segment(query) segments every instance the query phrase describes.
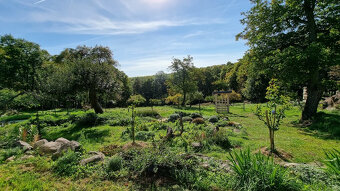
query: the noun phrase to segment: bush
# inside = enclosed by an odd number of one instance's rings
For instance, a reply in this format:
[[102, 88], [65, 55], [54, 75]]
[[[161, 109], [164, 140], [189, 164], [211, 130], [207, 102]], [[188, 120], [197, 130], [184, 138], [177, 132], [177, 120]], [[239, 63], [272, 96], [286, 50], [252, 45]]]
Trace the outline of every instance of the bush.
[[223, 131], [220, 131], [218, 132], [210, 138], [213, 143], [219, 146], [224, 149], [229, 149], [233, 147], [231, 143], [228, 138], [227, 133]]
[[137, 140], [146, 141], [152, 139], [154, 139], [155, 135], [153, 132], [145, 131], [140, 131], [136, 133], [135, 138]]
[[152, 124], [152, 130], [166, 130], [167, 129], [167, 125], [164, 123], [158, 122], [156, 122]]
[[209, 122], [214, 123], [218, 122], [219, 119], [218, 116], [212, 116], [209, 118]]
[[88, 127], [100, 125], [105, 123], [104, 122], [107, 120], [104, 118], [99, 116], [95, 113], [87, 113], [81, 117], [80, 118], [77, 122], [78, 125], [86, 126]]
[[131, 119], [127, 117], [119, 117], [119, 118], [112, 120], [108, 121], [109, 125], [112, 126], [127, 126], [131, 123]]
[[234, 178], [235, 178], [234, 184], [233, 186], [235, 190], [300, 190], [300, 186], [295, 179], [290, 178], [286, 170], [280, 166], [274, 163], [273, 158], [267, 157], [259, 153], [252, 155], [249, 149], [245, 151], [235, 152], [229, 153], [228, 159], [230, 160], [232, 169], [235, 174]]
[[137, 116], [144, 117], [152, 117], [156, 118], [160, 117], [160, 115], [157, 111], [153, 110], [139, 110], [141, 111], [137, 111]]
[[73, 175], [78, 172], [79, 163], [81, 158], [81, 154], [77, 152], [69, 151], [68, 152], [63, 155], [63, 156], [56, 160], [52, 168], [54, 173], [55, 173], [60, 176], [69, 176]]
[[217, 122], [216, 126], [219, 127], [224, 127], [229, 126], [229, 121], [223, 120], [221, 120]]
[[16, 148], [13, 148], [1, 150], [0, 155], [0, 163], [4, 162], [6, 159], [12, 156], [16, 156], [22, 154], [22, 150], [18, 147], [14, 147]]
[[172, 114], [171, 116], [170, 114], [168, 121], [170, 122], [174, 122], [181, 117], [180, 116], [179, 114]]
[[190, 115], [192, 119], [201, 118], [202, 118], [202, 115], [198, 113], [193, 113]]
[[188, 116], [182, 118], [183, 122], [191, 122], [192, 120], [192, 118]]
[[194, 119], [193, 119], [192, 123], [197, 124], [204, 124], [205, 122], [203, 118], [196, 118]]

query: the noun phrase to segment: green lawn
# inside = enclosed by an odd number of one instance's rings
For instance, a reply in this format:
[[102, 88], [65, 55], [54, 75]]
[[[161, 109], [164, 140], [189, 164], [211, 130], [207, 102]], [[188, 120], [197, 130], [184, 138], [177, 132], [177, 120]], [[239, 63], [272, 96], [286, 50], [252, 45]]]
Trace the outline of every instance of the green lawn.
[[[325, 111], [312, 128], [303, 128], [298, 125], [297, 126], [301, 111], [296, 106], [287, 112], [287, 116], [275, 135], [276, 147], [291, 155], [290, 162], [305, 163], [311, 163], [324, 161], [325, 156], [324, 151], [334, 148], [340, 150], [340, 142], [338, 136], [333, 136], [327, 132], [322, 132], [322, 127], [335, 130], [340, 129], [339, 123], [340, 119], [340, 111]], [[50, 163], [45, 163], [42, 161], [51, 160], [45, 157], [35, 157], [34, 159], [23, 162], [18, 161], [2, 164], [0, 164], [0, 188], [5, 188], [9, 190], [16, 188], [23, 190], [47, 190], [52, 186], [56, 190], [103, 190], [107, 189], [116, 190], [124, 190], [130, 188], [131, 182], [121, 182], [103, 181], [95, 177], [91, 177], [75, 181], [70, 179], [57, 177], [48, 170]], [[43, 138], [50, 140], [54, 140], [60, 137], [64, 137], [71, 140], [79, 141], [87, 151], [94, 150], [100, 150], [102, 147], [113, 144], [118, 145], [123, 145], [132, 141], [129, 139], [123, 139], [121, 135], [130, 125], [124, 125], [113, 126], [107, 123], [103, 125], [93, 126], [83, 126], [66, 122], [66, 123], [51, 125], [45, 125], [43, 132]], [[235, 149], [244, 149], [249, 147], [253, 152], [260, 148], [269, 146], [268, 128], [253, 114], [254, 104], [247, 104], [244, 112], [242, 104], [234, 104], [230, 109], [231, 113], [227, 115], [230, 120], [242, 124], [243, 134], [229, 137], [230, 140], [239, 142], [241, 146]], [[4, 127], [0, 127], [0, 140], [7, 136], [9, 131], [27, 120], [33, 120], [36, 116], [36, 112], [23, 112], [15, 116], [0, 118], [0, 121], [23, 120], [17, 123], [11, 124]], [[70, 115], [82, 115], [86, 112], [79, 110], [71, 110], [68, 115], [66, 110], [58, 110], [39, 112], [39, 119], [47, 121], [56, 121], [69, 118]], [[194, 106], [191, 108], [180, 109], [173, 106], [159, 106], [153, 108], [165, 119], [177, 111], [182, 111], [190, 113], [199, 112], [198, 107]], [[106, 109], [104, 114], [98, 115], [114, 120], [122, 118], [129, 118], [131, 112], [126, 108], [115, 108], [113, 109]], [[212, 149], [201, 152], [205, 155], [225, 160], [229, 151], [221, 149]], [[206, 105], [202, 107], [202, 113], [203, 117], [207, 118], [213, 115], [217, 115], [213, 105]], [[166, 130], [155, 131], [155, 140], [159, 139], [166, 134]], [[137, 126], [144, 123], [149, 124], [150, 118], [139, 118]], [[185, 127], [188, 131], [182, 135], [187, 136], [189, 129], [195, 127], [191, 124], [185, 122]], [[136, 111], [150, 110], [150, 107], [139, 107]], [[165, 123], [168, 125], [174, 127], [174, 123]], [[207, 122], [206, 124], [212, 126]]]

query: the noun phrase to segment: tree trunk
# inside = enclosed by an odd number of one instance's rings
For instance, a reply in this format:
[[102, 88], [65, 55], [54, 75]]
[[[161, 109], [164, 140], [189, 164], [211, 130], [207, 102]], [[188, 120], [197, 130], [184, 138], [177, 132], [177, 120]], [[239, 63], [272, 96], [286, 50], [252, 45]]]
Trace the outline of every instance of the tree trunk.
[[91, 105], [91, 106], [95, 111], [95, 113], [103, 113], [103, 110], [101, 106], [98, 101], [97, 97], [96, 92], [94, 89], [90, 89], [89, 93], [89, 97]]
[[312, 118], [317, 112], [318, 104], [319, 106], [319, 101], [321, 100], [323, 92], [323, 90], [316, 87], [308, 87], [307, 92], [308, 93], [306, 103], [303, 111], [302, 114], [301, 121], [313, 119]]
[[186, 93], [183, 93], [183, 99], [182, 106], [185, 107], [186, 97]]
[[275, 150], [274, 135], [274, 130], [273, 129], [269, 129], [270, 133], [270, 147], [271, 153], [273, 153], [277, 150]]
[[[323, 85], [322, 87], [319, 71], [319, 61], [317, 56], [313, 55], [308, 55], [307, 61], [310, 65], [311, 72], [310, 73], [310, 79], [307, 88], [307, 100], [304, 109], [302, 113], [301, 120], [310, 120], [317, 112], [318, 104], [321, 99], [323, 91]], [[310, 45], [313, 43], [317, 42], [317, 27], [315, 21], [314, 11], [316, 3], [316, 0], [304, 0], [303, 8], [304, 8], [305, 15], [307, 19], [307, 21], [308, 41]]]

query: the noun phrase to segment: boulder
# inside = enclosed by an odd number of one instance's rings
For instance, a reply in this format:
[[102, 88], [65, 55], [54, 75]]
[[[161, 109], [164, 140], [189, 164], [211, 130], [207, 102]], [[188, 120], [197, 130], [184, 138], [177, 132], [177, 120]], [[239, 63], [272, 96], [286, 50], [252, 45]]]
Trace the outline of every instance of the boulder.
[[99, 161], [103, 161], [105, 156], [103, 153], [94, 151], [90, 151], [89, 154], [94, 154], [94, 155], [88, 158], [81, 160], [80, 163], [81, 165], [85, 165], [91, 163], [97, 162]]
[[40, 146], [38, 151], [40, 155], [51, 154], [55, 153], [61, 148], [62, 144], [59, 142], [48, 142]]
[[42, 139], [38, 141], [33, 144], [33, 148], [36, 149], [45, 144], [45, 143], [49, 143], [48, 142], [46, 139]]
[[24, 152], [28, 151], [33, 149], [33, 147], [29, 144], [26, 142], [23, 141], [19, 141], [18, 140], [17, 145], [22, 148]]
[[196, 150], [200, 150], [202, 147], [201, 143], [197, 142], [194, 142], [190, 145]]
[[34, 158], [34, 156], [32, 155], [25, 155], [19, 159], [22, 160], [26, 160], [30, 158]]
[[14, 161], [15, 157], [16, 156], [12, 156], [8, 158], [7, 157], [6, 162], [9, 162]]
[[79, 151], [81, 148], [81, 146], [79, 142], [75, 141], [72, 141], [70, 142], [71, 150], [75, 151]]

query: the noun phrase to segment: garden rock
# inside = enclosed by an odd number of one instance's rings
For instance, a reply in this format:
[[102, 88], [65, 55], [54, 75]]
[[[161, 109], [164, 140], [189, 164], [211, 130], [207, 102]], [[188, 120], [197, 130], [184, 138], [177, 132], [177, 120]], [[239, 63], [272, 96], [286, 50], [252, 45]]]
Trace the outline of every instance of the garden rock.
[[22, 160], [28, 160], [26, 159], [34, 158], [34, 156], [32, 155], [25, 155], [19, 159]]
[[51, 154], [55, 153], [61, 148], [62, 144], [59, 142], [48, 142], [40, 146], [38, 151], [40, 155]]
[[43, 139], [38, 141], [33, 144], [33, 148], [36, 149], [48, 142], [46, 139]]
[[197, 142], [194, 142], [191, 144], [194, 149], [200, 149], [202, 147], [201, 143]]
[[93, 154], [95, 155], [88, 158], [81, 160], [80, 163], [81, 165], [85, 165], [91, 163], [102, 161], [104, 160], [105, 155], [103, 153], [94, 151], [90, 151], [89, 154]]
[[75, 151], [79, 151], [81, 148], [81, 146], [79, 142], [75, 141], [70, 141], [71, 150]]
[[22, 148], [24, 152], [34, 149], [33, 148], [30, 144], [26, 143], [28, 142], [21, 141], [19, 141], [17, 142], [18, 146]]
[[16, 156], [12, 156], [8, 158], [7, 157], [6, 162], [9, 162], [14, 161], [15, 157]]

